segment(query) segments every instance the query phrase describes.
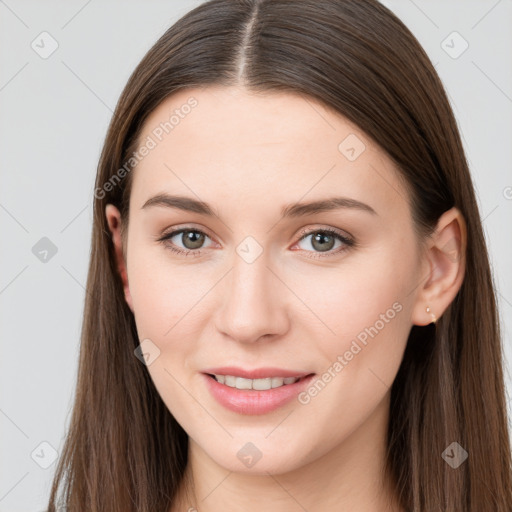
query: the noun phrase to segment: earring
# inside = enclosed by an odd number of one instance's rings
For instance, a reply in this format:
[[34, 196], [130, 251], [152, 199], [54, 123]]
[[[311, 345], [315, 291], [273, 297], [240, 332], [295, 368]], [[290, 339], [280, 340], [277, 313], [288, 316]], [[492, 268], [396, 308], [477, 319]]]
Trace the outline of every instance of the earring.
[[431, 314], [432, 320], [431, 324], [432, 323], [434, 323], [435, 324], [437, 320], [435, 315], [432, 313], [431, 312], [430, 308], [428, 305], [426, 308], [426, 312]]

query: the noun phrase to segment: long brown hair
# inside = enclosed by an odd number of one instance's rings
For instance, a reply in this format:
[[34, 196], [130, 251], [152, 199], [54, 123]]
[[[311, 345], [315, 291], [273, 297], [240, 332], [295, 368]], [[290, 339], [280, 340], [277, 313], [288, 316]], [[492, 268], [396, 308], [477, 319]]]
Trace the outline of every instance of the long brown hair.
[[[119, 173], [139, 144], [138, 135], [147, 116], [169, 95], [181, 89], [214, 85], [241, 85], [255, 92], [289, 91], [319, 100], [357, 125], [392, 158], [409, 189], [415, 227], [421, 237], [431, 233], [442, 213], [456, 205], [467, 222], [466, 270], [462, 288], [435, 326], [413, 326], [400, 369], [392, 387], [388, 445], [388, 472], [394, 479], [401, 504], [413, 512], [510, 512], [512, 508], [511, 452], [505, 399], [501, 340], [495, 294], [475, 193], [456, 122], [440, 79], [420, 44], [399, 19], [375, 0], [211, 0], [190, 11], [160, 37], [132, 74], [117, 104], [100, 157], [96, 182], [91, 252], [75, 400], [69, 429], [53, 483], [48, 511], [64, 504], [69, 511], [167, 512], [174, 500], [187, 462], [188, 437], [163, 403], [144, 366], [133, 354], [139, 343], [132, 312], [126, 304], [105, 216], [107, 202], [121, 209], [124, 226], [128, 220], [131, 172]], [[470, 454], [467, 460], [454, 470], [440, 455], [455, 440]]]

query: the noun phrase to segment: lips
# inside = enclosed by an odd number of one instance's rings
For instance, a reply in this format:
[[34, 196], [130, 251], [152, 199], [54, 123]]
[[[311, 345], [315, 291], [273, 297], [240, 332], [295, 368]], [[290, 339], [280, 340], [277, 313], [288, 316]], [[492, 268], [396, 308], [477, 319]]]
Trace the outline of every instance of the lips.
[[252, 415], [259, 414], [265, 414], [285, 405], [295, 398], [309, 383], [315, 374], [305, 372], [276, 368], [261, 368], [253, 370], [247, 370], [231, 367], [222, 368], [211, 368], [204, 371], [203, 375], [207, 387], [213, 397], [216, 401], [229, 410], [242, 414]]

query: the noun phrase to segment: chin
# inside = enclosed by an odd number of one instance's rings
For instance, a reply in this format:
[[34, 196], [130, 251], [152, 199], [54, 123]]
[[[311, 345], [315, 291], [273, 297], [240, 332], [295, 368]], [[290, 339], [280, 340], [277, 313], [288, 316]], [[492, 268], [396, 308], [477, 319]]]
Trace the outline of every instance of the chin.
[[261, 442], [255, 439], [249, 441], [245, 435], [243, 441], [239, 436], [232, 439], [227, 446], [218, 443], [215, 450], [204, 450], [209, 457], [218, 465], [232, 472], [249, 474], [257, 476], [268, 476], [269, 473], [275, 475], [291, 472], [306, 464], [313, 455], [307, 453], [303, 444], [296, 442], [302, 452], [299, 453], [298, 448], [290, 444], [286, 447], [279, 443], [274, 443], [262, 436]]

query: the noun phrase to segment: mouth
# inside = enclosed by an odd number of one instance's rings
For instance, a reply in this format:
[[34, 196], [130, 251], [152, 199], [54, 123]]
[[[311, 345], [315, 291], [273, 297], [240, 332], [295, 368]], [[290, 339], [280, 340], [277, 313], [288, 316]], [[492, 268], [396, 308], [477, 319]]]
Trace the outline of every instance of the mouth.
[[247, 415], [259, 415], [272, 412], [292, 402], [312, 381], [316, 374], [271, 368], [247, 371], [232, 367], [209, 369], [201, 373], [211, 396], [224, 408], [237, 413]]

